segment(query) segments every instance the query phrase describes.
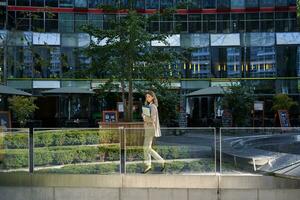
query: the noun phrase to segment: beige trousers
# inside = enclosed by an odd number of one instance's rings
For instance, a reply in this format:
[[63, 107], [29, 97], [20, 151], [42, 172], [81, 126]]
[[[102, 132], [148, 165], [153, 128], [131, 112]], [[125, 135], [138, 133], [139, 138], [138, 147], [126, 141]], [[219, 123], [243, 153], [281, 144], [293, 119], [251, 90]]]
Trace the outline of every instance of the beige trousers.
[[143, 149], [144, 147], [144, 157], [145, 161], [144, 161], [147, 167], [150, 166], [151, 166], [151, 156], [156, 160], [157, 160], [161, 163], [165, 162], [164, 161], [164, 159], [153, 149], [152, 148], [152, 144], [154, 136], [155, 135], [154, 128], [150, 126], [151, 127], [146, 127], [145, 125], [145, 131], [144, 144]]

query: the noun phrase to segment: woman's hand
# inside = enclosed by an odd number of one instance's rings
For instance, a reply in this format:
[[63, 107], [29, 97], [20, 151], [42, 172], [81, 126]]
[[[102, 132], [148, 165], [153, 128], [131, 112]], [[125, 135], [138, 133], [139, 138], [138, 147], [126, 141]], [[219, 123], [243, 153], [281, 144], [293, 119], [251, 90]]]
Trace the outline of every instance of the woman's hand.
[[141, 115], [143, 119], [143, 121], [145, 121], [145, 117], [147, 117], [143, 114], [141, 114]]

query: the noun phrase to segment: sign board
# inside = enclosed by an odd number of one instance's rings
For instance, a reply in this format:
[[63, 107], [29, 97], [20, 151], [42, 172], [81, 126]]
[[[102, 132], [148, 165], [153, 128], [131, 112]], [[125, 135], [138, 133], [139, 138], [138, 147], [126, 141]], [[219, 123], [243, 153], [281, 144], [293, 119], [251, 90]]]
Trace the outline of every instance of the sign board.
[[11, 128], [11, 119], [10, 112], [6, 111], [0, 111], [0, 125], [4, 130], [8, 128]]
[[228, 110], [224, 110], [222, 114], [223, 114], [222, 117], [222, 126], [227, 127], [231, 127], [232, 125], [232, 115]]
[[117, 102], [117, 106], [118, 112], [124, 112], [124, 103], [122, 102]]
[[103, 122], [118, 122], [118, 112], [116, 111], [103, 111], [103, 116], [102, 114], [103, 118]]
[[255, 101], [254, 104], [254, 110], [257, 111], [263, 111], [264, 109], [264, 102], [262, 101]]
[[290, 127], [290, 123], [288, 111], [286, 110], [278, 110], [278, 116], [281, 127]]

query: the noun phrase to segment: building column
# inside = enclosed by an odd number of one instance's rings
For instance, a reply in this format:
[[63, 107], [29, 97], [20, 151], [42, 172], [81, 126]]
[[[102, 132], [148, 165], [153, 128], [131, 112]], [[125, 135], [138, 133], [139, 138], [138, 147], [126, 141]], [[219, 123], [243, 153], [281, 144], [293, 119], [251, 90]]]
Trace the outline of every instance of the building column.
[[182, 88], [180, 91], [180, 106], [179, 121], [179, 127], [187, 127], [186, 109], [186, 99], [185, 95], [186, 93]]

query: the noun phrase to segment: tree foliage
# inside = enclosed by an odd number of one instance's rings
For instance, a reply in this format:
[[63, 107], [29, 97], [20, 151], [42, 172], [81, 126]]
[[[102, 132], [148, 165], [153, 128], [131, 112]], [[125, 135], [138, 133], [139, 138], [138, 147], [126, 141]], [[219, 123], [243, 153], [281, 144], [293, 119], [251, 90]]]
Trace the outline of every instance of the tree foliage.
[[240, 85], [232, 85], [229, 89], [228, 91], [225, 91], [225, 95], [223, 99], [222, 100], [222, 104], [224, 108], [229, 110], [232, 115], [233, 121], [233, 125], [236, 126], [247, 126], [249, 122], [250, 117], [252, 108], [253, 108], [254, 96], [253, 97], [254, 92], [252, 88], [252, 87], [242, 84]]
[[35, 110], [39, 109], [38, 108], [34, 103], [35, 98], [31, 97], [30, 98], [26, 97], [18, 96], [14, 96], [8, 99], [9, 103], [9, 109], [13, 111], [13, 113], [22, 127], [24, 126], [31, 117]]
[[179, 57], [172, 48], [162, 48], [154, 47], [150, 44], [155, 41], [163, 44], [168, 45], [167, 40], [168, 35], [164, 34], [152, 34], [147, 31], [148, 19], [147, 17], [138, 13], [134, 10], [129, 9], [128, 14], [118, 21], [114, 21], [110, 23], [110, 29], [99, 29], [89, 25], [84, 27], [83, 30], [91, 35], [91, 45], [83, 51], [92, 59], [90, 70], [84, 71], [92, 74], [98, 78], [106, 78], [107, 82], [100, 88], [104, 91], [113, 86], [117, 86], [117, 90], [121, 90], [122, 94], [122, 98], [125, 106], [125, 116], [128, 122], [132, 120], [133, 89], [140, 90], [145, 89], [146, 85], [157, 91], [170, 89], [170, 74], [175, 73], [174, 68], [170, 67]]
[[293, 107], [298, 105], [298, 103], [296, 102], [286, 94], [278, 94], [273, 97], [273, 103], [272, 110], [276, 112], [279, 110], [289, 110]]

